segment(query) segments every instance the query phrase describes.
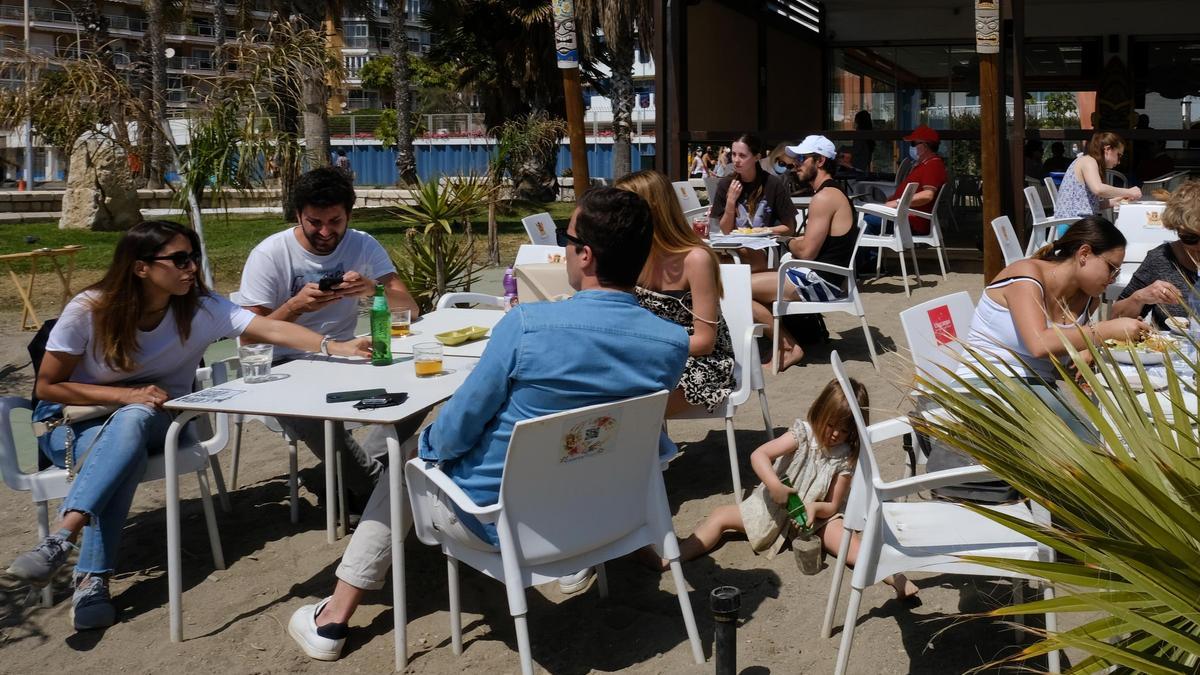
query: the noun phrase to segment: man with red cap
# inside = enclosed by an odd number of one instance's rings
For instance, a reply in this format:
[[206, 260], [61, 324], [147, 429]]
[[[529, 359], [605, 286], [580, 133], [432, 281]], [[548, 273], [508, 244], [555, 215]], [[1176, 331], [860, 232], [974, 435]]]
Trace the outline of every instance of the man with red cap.
[[[888, 207], [896, 207], [900, 197], [909, 183], [915, 183], [919, 186], [910, 203], [910, 208], [927, 211], [932, 208], [940, 190], [947, 180], [947, 173], [945, 163], [937, 153], [940, 139], [938, 133], [927, 125], [921, 124], [902, 140], [912, 143], [909, 152], [914, 164], [904, 181], [898, 184], [895, 191], [886, 203]], [[909, 224], [913, 235], [929, 235], [931, 225], [928, 219], [910, 215]], [[881, 220], [875, 215], [865, 215], [866, 234], [880, 234]], [[869, 254], [863, 257], [869, 258], [870, 267], [874, 267], [874, 257]]]

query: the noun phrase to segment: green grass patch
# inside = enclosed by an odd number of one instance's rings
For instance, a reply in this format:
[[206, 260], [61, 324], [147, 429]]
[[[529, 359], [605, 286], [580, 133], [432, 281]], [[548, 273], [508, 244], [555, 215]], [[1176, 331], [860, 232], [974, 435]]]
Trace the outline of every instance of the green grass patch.
[[[250, 251], [267, 236], [289, 226], [280, 217], [271, 215], [247, 217], [239, 216], [223, 217], [209, 214], [203, 222], [207, 249], [218, 281], [235, 285], [240, 279], [241, 270]], [[121, 236], [120, 232], [95, 232], [88, 230], [59, 230], [56, 221], [16, 223], [0, 227], [0, 254], [27, 252], [44, 247], [59, 247], [75, 243], [86, 247], [77, 254], [76, 267], [80, 270], [104, 270], [110, 264], [114, 247]], [[529, 243], [520, 218], [547, 210], [557, 222], [566, 225], [574, 208], [574, 203], [554, 202], [546, 204], [516, 201], [503, 204], [497, 217], [503, 260], [510, 261], [520, 243]], [[371, 234], [390, 250], [398, 246], [405, 229], [387, 208], [355, 209], [352, 220], [353, 227]], [[486, 251], [487, 222], [486, 218], [472, 222], [481, 261]], [[186, 218], [179, 216], [169, 219], [186, 224]], [[36, 237], [35, 243], [26, 243], [26, 237]]]

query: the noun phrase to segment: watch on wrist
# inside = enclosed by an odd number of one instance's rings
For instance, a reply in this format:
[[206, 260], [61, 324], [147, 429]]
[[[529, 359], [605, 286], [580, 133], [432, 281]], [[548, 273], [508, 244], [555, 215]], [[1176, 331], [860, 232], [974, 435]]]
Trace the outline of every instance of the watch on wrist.
[[330, 356], [329, 345], [332, 339], [331, 336], [326, 335], [322, 338], [319, 349], [320, 353], [325, 356]]

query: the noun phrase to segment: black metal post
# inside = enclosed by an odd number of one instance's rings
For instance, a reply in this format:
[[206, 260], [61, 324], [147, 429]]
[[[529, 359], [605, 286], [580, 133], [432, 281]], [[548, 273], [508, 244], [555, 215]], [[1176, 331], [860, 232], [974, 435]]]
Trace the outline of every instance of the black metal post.
[[714, 620], [714, 658], [716, 675], [735, 675], [737, 667], [736, 640], [737, 623], [740, 611], [740, 589], [730, 586], [722, 586], [713, 590], [710, 595], [710, 606]]

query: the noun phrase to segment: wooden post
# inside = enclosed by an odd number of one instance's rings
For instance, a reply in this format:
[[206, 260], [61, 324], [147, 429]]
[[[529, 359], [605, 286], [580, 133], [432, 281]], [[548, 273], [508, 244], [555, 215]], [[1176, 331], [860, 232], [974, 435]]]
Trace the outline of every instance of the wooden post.
[[[1009, 200], [1011, 217], [1016, 233], [1026, 233], [1028, 228], [1024, 218], [1024, 193], [1025, 184], [1024, 175], [1025, 135], [1026, 120], [1024, 102], [1025, 91], [1024, 76], [1023, 44], [1025, 40], [1025, 0], [1009, 0], [1011, 12], [1011, 31], [1013, 55], [1012, 64], [1012, 94], [1014, 102], [1013, 121], [1009, 142], [1010, 171]], [[1043, 216], [1043, 214], [1032, 214], [1035, 219]]]
[[554, 15], [554, 32], [558, 66], [562, 73], [563, 79], [569, 142], [572, 161], [572, 180], [575, 199], [580, 199], [590, 186], [586, 139], [584, 134], [582, 90], [579, 73], [578, 48], [573, 0], [552, 0]]
[[984, 261], [984, 282], [989, 283], [1004, 267], [1003, 256], [991, 225], [992, 220], [1001, 215], [1001, 164], [1000, 143], [1004, 125], [1002, 90], [999, 74], [999, 0], [976, 0], [976, 34], [980, 73], [980, 117], [983, 217]]

